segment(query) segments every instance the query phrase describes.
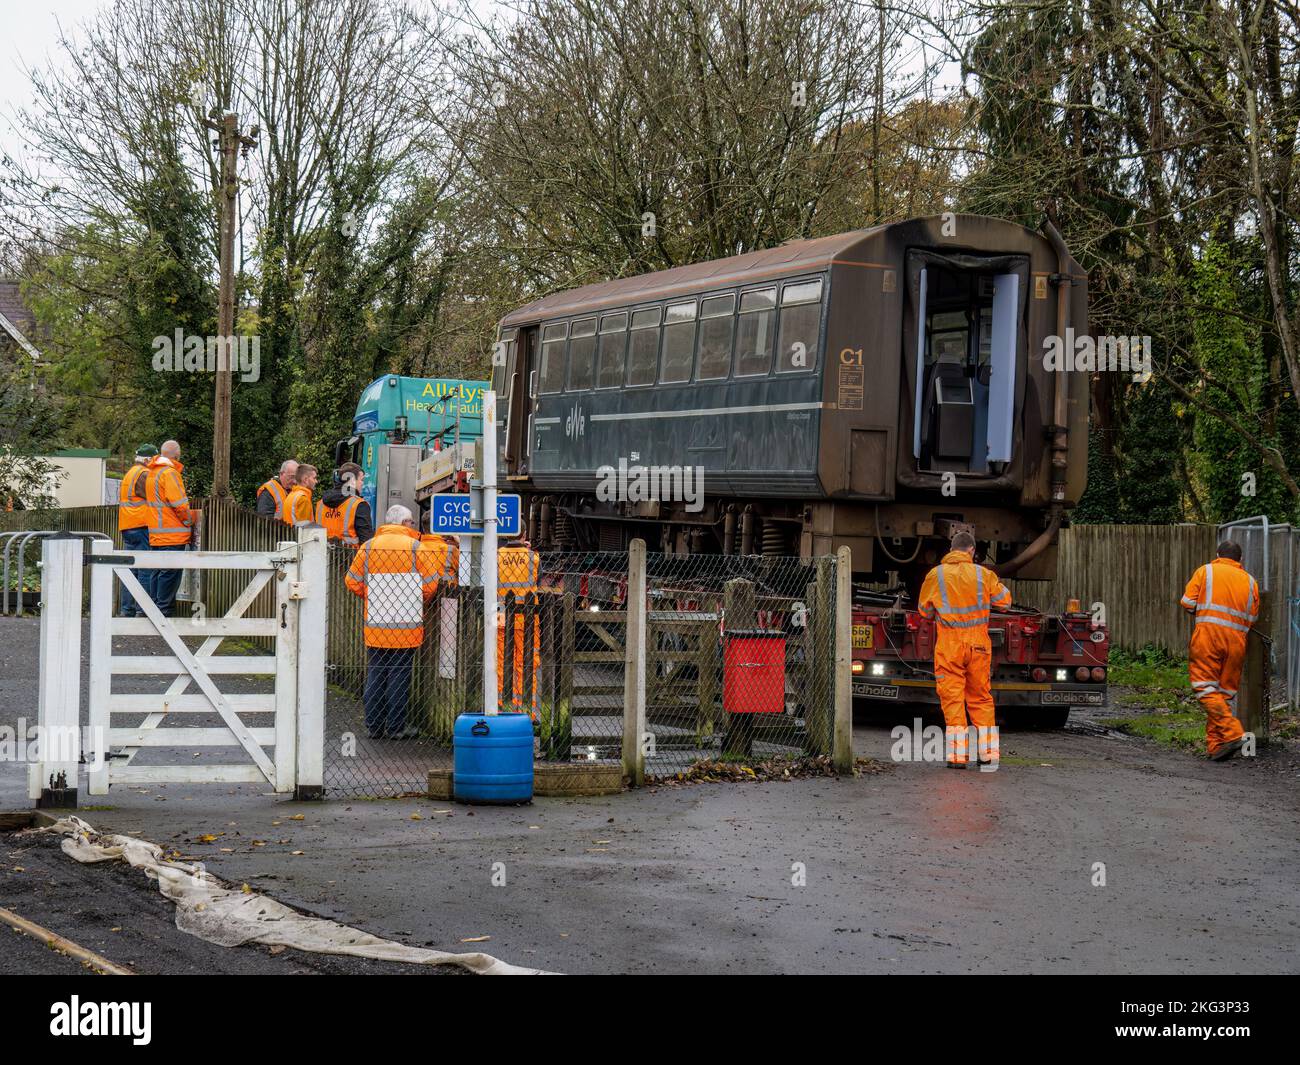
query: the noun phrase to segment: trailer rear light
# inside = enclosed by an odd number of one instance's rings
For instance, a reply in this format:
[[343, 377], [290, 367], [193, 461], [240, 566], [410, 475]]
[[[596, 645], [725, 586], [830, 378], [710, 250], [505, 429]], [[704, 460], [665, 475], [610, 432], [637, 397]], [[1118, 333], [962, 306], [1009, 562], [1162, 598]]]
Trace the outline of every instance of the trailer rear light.
[[1031, 674], [1033, 681], [1040, 683], [1047, 681], [1047, 670], [1042, 667], [1035, 667]]
[[854, 660], [851, 665], [851, 672], [854, 674], [861, 674], [865, 668], [865, 663], [860, 660]]
[[1055, 680], [1058, 682], [1063, 682], [1068, 680], [1069, 674], [1068, 670], [1063, 668], [1058, 668], [1055, 673]]
[[1070, 614], [1075, 614], [1080, 612], [1080, 600], [1076, 598], [1070, 598], [1067, 602], [1065, 613]]
[[876, 662], [872, 664], [871, 673], [874, 676], [881, 676], [885, 675], [885, 665], [881, 662]]
[[1089, 668], [1085, 666], [1080, 666], [1075, 671], [1075, 679], [1081, 682], [1088, 681], [1091, 676], [1091, 672]]
[[915, 615], [908, 615], [906, 621], [906, 628], [910, 631], [917, 631], [919, 628], [919, 622]]
[[1106, 670], [1101, 667], [1093, 667], [1091, 671], [1091, 679], [1096, 682], [1103, 682], [1106, 678]]

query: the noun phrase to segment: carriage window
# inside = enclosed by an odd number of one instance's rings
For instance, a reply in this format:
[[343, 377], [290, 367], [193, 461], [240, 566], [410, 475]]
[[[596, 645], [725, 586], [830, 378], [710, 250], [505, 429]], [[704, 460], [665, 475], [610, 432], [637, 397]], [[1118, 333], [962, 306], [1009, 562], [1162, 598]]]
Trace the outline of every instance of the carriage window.
[[597, 383], [598, 388], [620, 387], [623, 383], [628, 319], [628, 314], [624, 312], [603, 317], [601, 321]]
[[708, 380], [725, 378], [730, 373], [733, 335], [735, 321], [734, 316], [735, 298], [733, 294], [701, 300], [701, 323], [696, 372], [696, 380]]
[[658, 360], [660, 308], [655, 308], [634, 312], [631, 321], [630, 350], [627, 382], [629, 386], [649, 385], [654, 383]]
[[595, 335], [596, 327], [595, 318], [573, 322], [571, 328], [569, 350], [569, 368], [568, 391], [574, 391], [590, 388], [592, 384], [595, 359], [596, 340]]
[[692, 301], [668, 306], [665, 315], [663, 364], [660, 376], [660, 383], [681, 383], [689, 380], [695, 344], [696, 322], [696, 303]]
[[564, 378], [564, 359], [567, 324], [545, 326], [543, 333], [539, 382], [539, 389], [542, 394], [558, 393], [562, 390]]
[[786, 285], [783, 290], [777, 372], [797, 372], [816, 368], [820, 333], [822, 280], [817, 280]]
[[736, 376], [767, 375], [771, 366], [775, 319], [776, 289], [772, 288], [742, 293], [737, 336], [737, 349]]

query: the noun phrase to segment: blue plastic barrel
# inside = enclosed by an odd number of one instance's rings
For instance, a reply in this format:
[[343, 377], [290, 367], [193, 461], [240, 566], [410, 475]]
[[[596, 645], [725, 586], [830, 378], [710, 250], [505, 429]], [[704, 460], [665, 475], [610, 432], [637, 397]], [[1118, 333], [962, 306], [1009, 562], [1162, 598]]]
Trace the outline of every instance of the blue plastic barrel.
[[458, 716], [454, 728], [453, 794], [456, 801], [474, 804], [512, 804], [532, 801], [534, 779], [533, 758], [533, 722], [527, 713], [501, 713], [496, 715], [464, 714]]

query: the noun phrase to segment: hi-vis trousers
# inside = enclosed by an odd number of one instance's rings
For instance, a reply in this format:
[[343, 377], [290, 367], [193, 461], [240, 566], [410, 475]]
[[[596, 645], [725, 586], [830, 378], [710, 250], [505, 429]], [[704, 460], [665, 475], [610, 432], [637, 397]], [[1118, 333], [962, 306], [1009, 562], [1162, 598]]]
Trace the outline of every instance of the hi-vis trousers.
[[1195, 627], [1190, 644], [1189, 665], [1189, 679], [1197, 698], [1206, 714], [1206, 740], [1208, 753], [1212, 755], [1224, 744], [1242, 738], [1243, 727], [1233, 714], [1232, 706], [1237, 694], [1247, 646], [1245, 634], [1221, 626], [1200, 622]]
[[976, 728], [979, 760], [996, 763], [1000, 756], [993, 698], [991, 694], [991, 651], [986, 642], [962, 638], [964, 634], [946, 633], [941, 629], [936, 644], [934, 659], [937, 689], [945, 720], [945, 752], [948, 763], [966, 765], [969, 760], [969, 740], [968, 721]]

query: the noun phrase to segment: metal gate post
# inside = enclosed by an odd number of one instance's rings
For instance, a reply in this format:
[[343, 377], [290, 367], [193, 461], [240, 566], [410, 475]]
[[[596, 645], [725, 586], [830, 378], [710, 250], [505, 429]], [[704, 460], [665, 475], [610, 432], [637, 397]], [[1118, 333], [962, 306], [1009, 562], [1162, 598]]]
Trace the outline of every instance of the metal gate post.
[[296, 647], [297, 669], [297, 726], [295, 798], [299, 800], [319, 800], [324, 798], [323, 772], [326, 684], [325, 675], [328, 638], [328, 597], [329, 589], [326, 533], [322, 525], [308, 524], [298, 528], [299, 564], [297, 597], [300, 601]]
[[29, 795], [39, 808], [76, 808], [80, 756], [80, 708], [83, 539], [62, 533], [45, 539], [42, 546], [42, 596], [40, 636], [38, 720], [39, 726], [39, 760], [29, 767]]

